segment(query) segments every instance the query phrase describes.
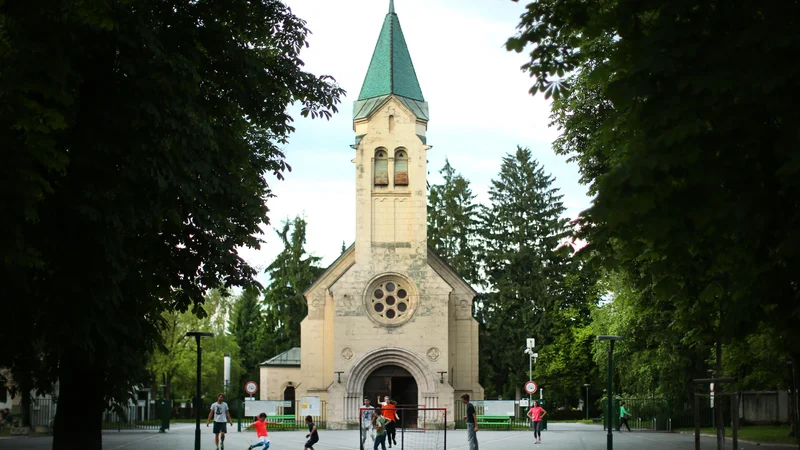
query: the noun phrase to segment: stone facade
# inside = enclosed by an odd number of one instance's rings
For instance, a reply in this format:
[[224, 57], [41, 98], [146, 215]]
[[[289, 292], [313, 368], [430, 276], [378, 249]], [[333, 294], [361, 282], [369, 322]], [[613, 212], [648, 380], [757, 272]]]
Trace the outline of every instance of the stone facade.
[[328, 427], [355, 426], [364, 396], [364, 386], [370, 374], [381, 367], [396, 366], [411, 374], [416, 384], [417, 404], [447, 409], [448, 421], [452, 422], [455, 402], [464, 392], [476, 399], [483, 399], [483, 390], [478, 381], [478, 325], [471, 313], [476, 292], [427, 246], [427, 152], [431, 147], [424, 143], [428, 117], [409, 109], [409, 102], [391, 92], [371, 106], [370, 114], [354, 120], [354, 130], [358, 139], [355, 148], [356, 241], [305, 293], [309, 312], [301, 325], [301, 367], [261, 367], [261, 399], [281, 399], [288, 383], [295, 387], [295, 396], [316, 395], [326, 402]]

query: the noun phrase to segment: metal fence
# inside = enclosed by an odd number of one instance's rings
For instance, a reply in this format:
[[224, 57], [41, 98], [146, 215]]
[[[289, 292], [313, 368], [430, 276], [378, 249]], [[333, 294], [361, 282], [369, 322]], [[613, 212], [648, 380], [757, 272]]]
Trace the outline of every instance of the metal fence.
[[[621, 402], [625, 402], [625, 408], [631, 415], [627, 424], [634, 430], [643, 431], [672, 431], [679, 428], [694, 428], [695, 420], [693, 406], [687, 402], [656, 397], [649, 398], [632, 398], [614, 399], [610, 416], [612, 420], [612, 426], [615, 430], [620, 427], [620, 408]], [[714, 410], [708, 401], [700, 402], [699, 417], [701, 427], [712, 427], [714, 423]], [[603, 422], [605, 430], [608, 422], [607, 399], [601, 399], [604, 418]], [[730, 418], [729, 409], [723, 404], [723, 411], [728, 419]]]
[[119, 430], [160, 430], [162, 423], [161, 416], [163, 409], [158, 407], [157, 403], [151, 403], [149, 404], [130, 404], [121, 406], [104, 412], [102, 422], [102, 429]]
[[55, 418], [56, 404], [54, 400], [48, 397], [49, 398], [32, 398], [30, 407], [31, 417], [31, 427], [42, 426], [52, 427], [52, 422]]
[[[102, 416], [102, 428], [114, 430], [132, 429], [143, 430], [159, 430], [161, 426], [161, 419], [165, 409], [156, 402], [142, 405], [138, 404], [124, 405], [120, 411], [112, 410], [105, 411]], [[41, 426], [52, 428], [56, 414], [57, 398], [33, 398], [30, 409], [32, 427]]]
[[[628, 426], [634, 431], [672, 431], [679, 428], [693, 428], [695, 420], [693, 405], [684, 401], [653, 397], [651, 398], [633, 398], [613, 399], [612, 414], [607, 413], [607, 399], [601, 399], [602, 411], [603, 418], [592, 418], [602, 422], [606, 430], [608, 418], [611, 417], [613, 430], [620, 426], [620, 403], [624, 400], [626, 409], [631, 415], [628, 421]], [[530, 421], [526, 416], [527, 407], [515, 406], [513, 415], [508, 413], [509, 422], [499, 421], [495, 424], [481, 426], [484, 428], [506, 430], [518, 430], [530, 428]], [[715, 425], [714, 409], [706, 396], [700, 403], [699, 415], [701, 427], [711, 427]], [[466, 406], [460, 401], [456, 401], [454, 408], [455, 425], [457, 429], [466, 429], [466, 424], [463, 418], [466, 414]], [[717, 404], [723, 411], [724, 420], [728, 423], [730, 419], [730, 400], [720, 394], [720, 398]], [[473, 401], [476, 411], [476, 415], [485, 415], [489, 409], [489, 405], [498, 401]], [[549, 411], [548, 416], [552, 415], [555, 411]], [[547, 409], [546, 402], [542, 405]]]
[[[269, 425], [268, 426], [270, 430], [293, 430], [306, 428], [305, 417], [301, 412], [301, 400], [295, 400], [293, 406], [285, 407], [277, 407], [274, 414], [267, 412]], [[327, 402], [324, 400], [320, 400], [320, 415], [312, 415], [312, 420], [318, 429], [327, 429]], [[244, 416], [245, 406], [243, 400], [237, 402], [237, 413], [242, 430], [253, 422], [254, 418]]]
[[[528, 408], [513, 405], [513, 413], [506, 416], [510, 418], [508, 422], [498, 422], [494, 424], [483, 424], [480, 428], [507, 430], [526, 430], [531, 428], [531, 422], [526, 415]], [[491, 405], [499, 403], [513, 403], [513, 400], [504, 401], [490, 400], [475, 400], [471, 402], [476, 410], [476, 415], [491, 415]], [[456, 429], [466, 429], [466, 421], [463, 419], [466, 415], [466, 405], [458, 399], [454, 406], [454, 419]]]

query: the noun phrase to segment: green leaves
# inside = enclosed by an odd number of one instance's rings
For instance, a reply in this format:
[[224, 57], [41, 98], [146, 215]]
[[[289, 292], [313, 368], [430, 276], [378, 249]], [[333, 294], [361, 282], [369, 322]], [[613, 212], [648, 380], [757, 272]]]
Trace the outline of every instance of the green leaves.
[[[343, 92], [332, 78], [305, 72], [298, 52], [306, 46], [306, 24], [279, 1], [181, 2], [146, 0], [133, 2], [25, 3], [0, 11], [0, 123], [0, 189], [8, 194], [0, 204], [0, 259], [4, 297], [38, 300], [8, 303], [6, 314], [19, 318], [19, 342], [0, 349], [0, 366], [9, 367], [24, 354], [41, 355], [43, 366], [57, 369], [37, 374], [33, 363], [13, 375], [35, 377], [43, 387], [72, 367], [86, 368], [85, 377], [103, 381], [81, 401], [96, 418], [104, 395], [125, 401], [131, 386], [147, 379], [143, 364], [160, 344], [167, 314], [190, 311], [204, 317], [206, 294], [215, 289], [256, 286], [255, 271], [238, 255], [240, 247], [258, 247], [261, 224], [267, 221], [270, 174], [279, 178], [288, 167], [280, 150], [293, 129], [287, 107], [294, 101], [302, 102], [304, 115], [327, 118], [335, 113]], [[80, 399], [78, 383], [62, 382], [62, 398]], [[54, 447], [69, 441], [69, 425], [58, 425]], [[99, 442], [99, 427], [87, 431]], [[75, 409], [66, 399], [58, 407]]]
[[[678, 341], [675, 345], [707, 348], [716, 342], [728, 343], [743, 340], [757, 323], [774, 326], [777, 334], [796, 338], [783, 340], [785, 352], [800, 356], [796, 340], [800, 326], [796, 313], [799, 281], [798, 212], [797, 117], [788, 107], [799, 94], [786, 81], [799, 78], [800, 69], [785, 56], [800, 49], [800, 40], [790, 31], [798, 26], [800, 6], [757, 2], [592, 2], [552, 0], [532, 2], [507, 48], [518, 51], [531, 43], [531, 59], [522, 69], [535, 78], [531, 92], [554, 96], [552, 122], [561, 132], [554, 149], [579, 164], [582, 180], [597, 197], [580, 221], [581, 236], [590, 243], [584, 251], [607, 270], [622, 271], [635, 293], [632, 311], [670, 315], [665, 342]], [[636, 351], [665, 353], [663, 346], [635, 340]], [[702, 374], [704, 361], [695, 356], [681, 367]], [[567, 74], [570, 89], [556, 89], [562, 71]]]

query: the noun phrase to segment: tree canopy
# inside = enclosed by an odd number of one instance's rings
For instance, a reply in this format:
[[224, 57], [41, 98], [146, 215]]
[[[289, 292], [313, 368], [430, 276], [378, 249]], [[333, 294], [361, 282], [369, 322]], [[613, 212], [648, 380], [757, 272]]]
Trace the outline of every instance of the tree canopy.
[[437, 253], [441, 257], [448, 261], [455, 270], [468, 282], [476, 285], [482, 281], [479, 273], [477, 228], [478, 218], [478, 205], [475, 201], [475, 196], [472, 192], [469, 181], [456, 171], [446, 158], [445, 166], [439, 172], [443, 177], [443, 183], [431, 185], [429, 189], [427, 215], [428, 243]]
[[[255, 272], [236, 252], [240, 247], [258, 247], [259, 226], [268, 219], [266, 201], [272, 194], [265, 174], [279, 178], [287, 167], [280, 149], [293, 129], [287, 106], [301, 103], [303, 116], [330, 117], [344, 92], [331, 78], [305, 72], [298, 52], [307, 45], [305, 23], [280, 1], [186, 2], [144, 0], [135, 2], [54, 2], [10, 3], [0, 10], [0, 113], [0, 187], [5, 194], [0, 205], [4, 298], [21, 299], [6, 305], [6, 313], [17, 321], [13, 340], [0, 349], [0, 365], [9, 366], [22, 355], [37, 355], [49, 370], [14, 373], [17, 378], [35, 378], [39, 386], [59, 378], [60, 391], [53, 448], [100, 449], [101, 436], [99, 418], [107, 396], [123, 397], [138, 374], [144, 378], [146, 355], [156, 349], [165, 312], [191, 310], [202, 315], [201, 305], [208, 289], [253, 285]], [[99, 417], [88, 425], [82, 417]]]
[[797, 93], [799, 68], [786, 56], [800, 49], [795, 31], [800, 5], [742, 1], [613, 2], [545, 1], [528, 4], [517, 35], [508, 41], [508, 48], [520, 51], [532, 43], [531, 61], [523, 68], [536, 78], [532, 91], [555, 95], [553, 121], [563, 131], [555, 149], [577, 161], [585, 181], [597, 195], [592, 206], [582, 217], [581, 228], [598, 260], [608, 268], [621, 267], [642, 290], [673, 305], [678, 328], [701, 335], [711, 322], [718, 341], [727, 342], [763, 321], [770, 321], [788, 351], [800, 357], [798, 283], [800, 248], [798, 195], [800, 186], [796, 128], [799, 118], [791, 104]]

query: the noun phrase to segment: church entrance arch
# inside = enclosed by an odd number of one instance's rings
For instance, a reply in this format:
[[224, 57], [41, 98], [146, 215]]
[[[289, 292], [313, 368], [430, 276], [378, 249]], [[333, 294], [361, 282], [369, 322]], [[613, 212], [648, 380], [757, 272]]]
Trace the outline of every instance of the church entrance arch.
[[400, 424], [409, 427], [414, 427], [417, 422], [417, 411], [405, 410], [401, 409], [407, 407], [414, 408], [419, 407], [418, 398], [418, 387], [416, 381], [410, 372], [396, 365], [387, 365], [376, 369], [368, 376], [364, 386], [364, 397], [378, 405], [388, 396], [397, 402], [400, 418]]
[[[424, 405], [429, 408], [438, 408], [439, 384], [425, 361], [416, 353], [404, 348], [394, 347], [381, 347], [368, 352], [355, 362], [347, 377], [344, 418], [355, 421], [358, 417], [358, 410], [363, 404], [363, 399], [368, 398], [373, 402], [380, 396], [388, 395], [397, 397], [398, 405]], [[407, 419], [403, 420], [408, 423], [414, 423]]]

